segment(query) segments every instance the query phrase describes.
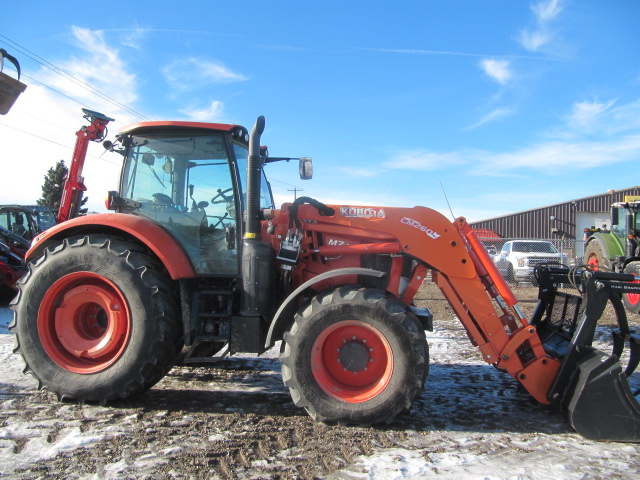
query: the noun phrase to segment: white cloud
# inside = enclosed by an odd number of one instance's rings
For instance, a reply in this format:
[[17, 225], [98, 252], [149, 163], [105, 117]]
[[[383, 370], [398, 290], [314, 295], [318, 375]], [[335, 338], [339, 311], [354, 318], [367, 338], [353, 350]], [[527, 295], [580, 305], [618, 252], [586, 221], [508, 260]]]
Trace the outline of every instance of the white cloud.
[[533, 171], [542, 171], [547, 174], [564, 175], [568, 173], [602, 166], [631, 161], [640, 157], [640, 135], [636, 135], [608, 141], [591, 142], [587, 141], [577, 142], [546, 142], [532, 147], [504, 153], [494, 154], [485, 153], [481, 168], [477, 168], [471, 173], [482, 174], [491, 174], [492, 171], [501, 172], [523, 173]]
[[[384, 164], [385, 168], [418, 171], [431, 171], [459, 166], [465, 167], [470, 175], [495, 176], [523, 176], [538, 172], [550, 175], [565, 175], [594, 168], [626, 162], [633, 162], [640, 159], [640, 99], [620, 106], [613, 100], [608, 102], [579, 102], [574, 105], [571, 114], [566, 117], [566, 122], [553, 128], [549, 136], [553, 133], [554, 140], [546, 140], [532, 146], [504, 152], [494, 152], [468, 149], [449, 152], [437, 152], [422, 150], [403, 151]], [[489, 121], [508, 114], [508, 110], [496, 109], [482, 120]], [[598, 131], [598, 140], [592, 140], [589, 134], [593, 131]]]
[[121, 36], [121, 43], [125, 46], [137, 49], [139, 49], [141, 45], [141, 40], [144, 39], [149, 31], [150, 30], [138, 27], [133, 28], [125, 30]]
[[346, 166], [338, 167], [338, 169], [343, 172], [350, 177], [364, 177], [369, 178], [377, 176], [377, 171], [374, 169], [362, 169], [351, 167]]
[[519, 40], [521, 44], [526, 50], [534, 52], [539, 51], [553, 40], [553, 34], [551, 26], [553, 22], [558, 16], [564, 7], [561, 0], [546, 0], [531, 5], [531, 9], [534, 15], [534, 19], [536, 24], [535, 28], [522, 30], [520, 34]]
[[557, 17], [564, 7], [561, 0], [548, 0], [546, 1], [542, 1], [538, 3], [531, 6], [531, 8], [535, 15], [539, 23], [545, 23], [552, 20]]
[[590, 127], [600, 120], [606, 112], [615, 104], [616, 100], [612, 100], [606, 103], [603, 103], [595, 101], [591, 102], [586, 101], [582, 102], [578, 102], [574, 104], [569, 120], [570, 125], [576, 128], [586, 128]]
[[190, 120], [194, 121], [211, 122], [218, 122], [222, 121], [222, 114], [224, 109], [224, 105], [221, 101], [217, 101], [213, 100], [208, 108], [204, 109], [184, 109], [179, 111], [187, 116]]
[[513, 110], [509, 108], [497, 108], [488, 113], [484, 117], [474, 124], [466, 128], [465, 130], [471, 130], [480, 126], [497, 120], [512, 114]]
[[106, 96], [114, 99], [123, 104], [130, 104], [138, 100], [136, 76], [130, 72], [120, 57], [118, 50], [107, 44], [104, 38], [104, 33], [74, 26], [72, 30], [76, 46], [85, 53], [81, 58], [73, 57], [68, 60], [57, 61], [57, 65], [63, 70], [80, 81], [80, 83], [71, 81], [66, 77], [47, 70], [42, 71], [44, 83], [52, 86], [75, 98], [95, 102], [96, 96], [95, 91], [82, 83], [90, 85]]
[[167, 82], [174, 88], [183, 90], [200, 87], [214, 83], [229, 83], [245, 81], [247, 77], [233, 71], [220, 62], [194, 57], [179, 59], [163, 67], [162, 71]]
[[540, 50], [542, 46], [543, 46], [550, 42], [552, 36], [548, 33], [540, 31], [533, 31], [523, 30], [520, 35], [520, 42], [525, 49], [529, 51], [535, 52]]
[[511, 79], [512, 75], [510, 68], [510, 62], [507, 60], [484, 59], [479, 63], [485, 74], [502, 85], [504, 85]]
[[436, 170], [443, 168], [448, 168], [453, 165], [458, 165], [465, 162], [465, 152], [440, 153], [427, 151], [422, 149], [408, 150], [398, 152], [390, 161], [384, 163], [385, 167], [392, 169], [415, 170], [419, 171]]

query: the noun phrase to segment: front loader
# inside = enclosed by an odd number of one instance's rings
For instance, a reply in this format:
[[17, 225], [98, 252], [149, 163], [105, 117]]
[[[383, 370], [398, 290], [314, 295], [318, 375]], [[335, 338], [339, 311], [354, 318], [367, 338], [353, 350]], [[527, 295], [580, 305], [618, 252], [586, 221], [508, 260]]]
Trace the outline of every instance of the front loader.
[[[593, 348], [594, 332], [604, 304], [640, 288], [632, 275], [562, 269], [540, 271], [540, 301], [531, 322], [526, 319], [510, 289], [464, 218], [453, 221], [426, 207], [403, 208], [327, 205], [306, 196], [276, 208], [264, 173], [269, 163], [292, 158], [270, 157], [260, 141], [266, 123], [260, 116], [250, 135], [242, 126], [188, 122], [143, 122], [122, 128], [112, 148], [124, 157], [119, 191], [110, 191], [107, 202], [110, 213], [80, 217], [62, 223], [37, 237], [27, 255], [29, 270], [13, 303], [17, 349], [40, 386], [56, 393], [60, 399], [105, 403], [143, 392], [162, 378], [185, 349], [184, 362], [195, 364], [238, 352], [261, 353], [279, 343], [282, 376], [294, 402], [317, 420], [353, 424], [387, 422], [409, 408], [422, 391], [428, 374], [429, 353], [425, 330], [432, 330], [434, 320], [428, 309], [415, 307], [413, 299], [427, 277], [437, 284], [485, 361], [511, 375], [539, 402], [557, 407], [579, 433], [597, 440], [640, 441], [640, 410], [618, 359], [625, 342], [631, 344], [628, 371], [640, 356], [623, 308], [616, 350], [610, 356]], [[556, 284], [574, 282], [583, 294], [571, 296], [557, 291]], [[310, 158], [299, 158], [301, 178], [311, 177]]]

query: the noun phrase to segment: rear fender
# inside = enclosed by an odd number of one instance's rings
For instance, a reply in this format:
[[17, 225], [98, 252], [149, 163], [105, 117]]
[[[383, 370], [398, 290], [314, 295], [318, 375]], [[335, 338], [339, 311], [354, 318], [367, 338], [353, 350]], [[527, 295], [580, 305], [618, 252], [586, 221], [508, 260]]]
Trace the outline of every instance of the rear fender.
[[165, 230], [152, 221], [145, 218], [128, 214], [114, 213], [107, 213], [82, 216], [59, 224], [47, 230], [36, 237], [26, 255], [25, 261], [28, 262], [40, 256], [46, 247], [61, 240], [75, 235], [92, 234], [98, 233], [119, 235], [132, 240], [150, 249], [163, 264], [173, 280], [195, 277], [195, 271], [183, 249], [173, 237]]
[[280, 339], [291, 318], [292, 313], [291, 310], [298, 306], [297, 300], [306, 289], [325, 280], [336, 277], [351, 275], [360, 275], [378, 278], [384, 277], [385, 273], [377, 270], [354, 267], [352, 268], [344, 268], [329, 271], [312, 278], [295, 289], [282, 303], [272, 319], [265, 343], [265, 348], [270, 348], [276, 341]]

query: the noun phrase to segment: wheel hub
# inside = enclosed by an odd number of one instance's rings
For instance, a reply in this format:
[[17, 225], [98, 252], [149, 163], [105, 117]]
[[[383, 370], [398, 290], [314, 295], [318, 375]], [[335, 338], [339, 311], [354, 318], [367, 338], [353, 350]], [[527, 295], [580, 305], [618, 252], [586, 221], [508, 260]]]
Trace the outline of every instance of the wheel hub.
[[324, 330], [314, 342], [310, 359], [313, 374], [320, 387], [328, 394], [333, 397], [349, 403], [357, 403], [369, 400], [384, 390], [390, 380], [394, 368], [393, 355], [388, 341], [380, 331], [371, 325], [358, 320], [343, 320], [335, 323]]
[[47, 292], [40, 306], [38, 317], [38, 330], [44, 349], [52, 360], [66, 370], [82, 374], [90, 374], [104, 370], [116, 361], [123, 352], [131, 331], [130, 315], [125, 301], [121, 293], [114, 284], [99, 275], [89, 272], [76, 272], [63, 277], [54, 283]]
[[366, 369], [370, 359], [369, 354], [369, 350], [365, 344], [361, 341], [348, 341], [339, 352], [339, 361], [346, 370], [356, 373], [364, 369]]

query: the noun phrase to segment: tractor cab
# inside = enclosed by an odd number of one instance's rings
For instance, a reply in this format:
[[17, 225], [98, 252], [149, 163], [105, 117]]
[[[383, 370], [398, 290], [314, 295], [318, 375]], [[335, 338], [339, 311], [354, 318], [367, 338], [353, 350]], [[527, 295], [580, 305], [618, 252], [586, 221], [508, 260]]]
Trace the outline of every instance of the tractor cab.
[[625, 199], [630, 201], [614, 203], [611, 209], [611, 232], [617, 239], [620, 244], [621, 249], [625, 252], [625, 256], [630, 257], [637, 256], [636, 250], [639, 244], [638, 236], [640, 235], [640, 215], [638, 215], [640, 208], [640, 200], [633, 200]]
[[6, 229], [30, 242], [34, 238], [39, 234], [48, 229], [56, 225], [56, 219], [51, 209], [45, 206], [35, 205], [0, 205], [0, 225]]
[[[198, 275], [234, 276], [239, 274], [238, 246], [243, 233], [242, 215], [245, 208], [246, 179], [248, 148], [248, 133], [243, 126], [186, 122], [144, 122], [125, 127], [119, 135], [124, 161], [119, 194], [111, 191], [108, 208], [148, 218], [165, 228], [185, 250]], [[261, 170], [260, 208], [273, 208], [273, 200], [269, 184]]]

